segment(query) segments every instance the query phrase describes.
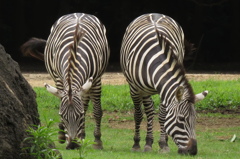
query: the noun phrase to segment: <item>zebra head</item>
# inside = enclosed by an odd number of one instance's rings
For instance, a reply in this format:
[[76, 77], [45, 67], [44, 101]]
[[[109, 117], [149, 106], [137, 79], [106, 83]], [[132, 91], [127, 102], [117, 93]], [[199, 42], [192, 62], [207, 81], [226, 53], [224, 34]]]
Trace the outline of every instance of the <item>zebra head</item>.
[[69, 89], [71, 90], [59, 90], [54, 87], [49, 85], [45, 83], [45, 86], [47, 90], [48, 91], [54, 95], [60, 98], [61, 98], [61, 103], [59, 113], [61, 117], [62, 122], [59, 126], [59, 128], [63, 131], [58, 133], [62, 136], [58, 138], [62, 140], [65, 140], [60, 143], [64, 143], [66, 139], [67, 143], [68, 141], [67, 149], [73, 149], [79, 147], [76, 140], [80, 138], [84, 137], [85, 134], [83, 134], [84, 125], [85, 115], [84, 106], [82, 102], [82, 96], [88, 92], [92, 85], [93, 78], [92, 77], [87, 80], [87, 81], [81, 88], [77, 90], [72, 90], [70, 86]]
[[205, 91], [194, 96], [194, 93], [193, 96], [192, 96], [187, 93], [188, 91], [181, 86], [179, 86], [176, 91], [174, 95], [175, 96], [175, 100], [171, 105], [167, 107], [166, 112], [166, 121], [164, 125], [166, 131], [173, 139], [173, 140], [178, 147], [178, 153], [183, 154], [197, 155], [197, 143], [195, 131], [196, 113], [194, 104], [199, 101], [205, 98], [209, 91]]

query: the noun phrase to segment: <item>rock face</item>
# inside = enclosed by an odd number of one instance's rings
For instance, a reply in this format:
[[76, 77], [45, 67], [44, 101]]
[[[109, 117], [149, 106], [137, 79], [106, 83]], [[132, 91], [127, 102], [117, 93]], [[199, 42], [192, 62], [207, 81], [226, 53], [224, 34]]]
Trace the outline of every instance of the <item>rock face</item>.
[[26, 153], [22, 151], [22, 147], [28, 146], [23, 144], [23, 140], [27, 135], [26, 130], [32, 125], [39, 125], [40, 123], [36, 100], [36, 94], [28, 83], [22, 75], [19, 67], [17, 62], [14, 61], [5, 51], [2, 45], [0, 43], [0, 159], [18, 159], [27, 158], [22, 154]]

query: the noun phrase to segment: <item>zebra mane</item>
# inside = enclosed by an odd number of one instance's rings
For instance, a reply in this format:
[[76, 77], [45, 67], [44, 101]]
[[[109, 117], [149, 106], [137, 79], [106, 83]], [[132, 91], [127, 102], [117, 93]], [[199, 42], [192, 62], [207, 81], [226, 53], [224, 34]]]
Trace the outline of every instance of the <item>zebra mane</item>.
[[[166, 46], [167, 48], [168, 46], [168, 49], [172, 50], [171, 53], [171, 57], [175, 60], [176, 60], [177, 64], [176, 62], [176, 67], [180, 68], [179, 76], [181, 76], [184, 78], [182, 79], [184, 82], [184, 89], [187, 89], [188, 91], [188, 96], [186, 96], [188, 101], [192, 102], [193, 104], [195, 101], [195, 95], [193, 91], [192, 87], [189, 82], [185, 75], [186, 75], [186, 73], [183, 63], [181, 63], [178, 59], [178, 57], [174, 54], [173, 49], [173, 47], [171, 43], [167, 42], [168, 40], [167, 41], [166, 37], [158, 32], [156, 28], [156, 30], [158, 34], [157, 38], [159, 42], [160, 45], [162, 43], [160, 39], [164, 39], [167, 43]], [[191, 50], [193, 45], [191, 45], [189, 43], [188, 50], [186, 51], [190, 51], [190, 48]]]
[[184, 39], [185, 53], [185, 57], [189, 56], [193, 55], [192, 54], [196, 49], [194, 46], [194, 44], [190, 43], [188, 40]]
[[177, 61], [176, 66], [176, 67], [180, 68], [179, 76], [180, 75], [184, 78], [182, 79], [184, 82], [184, 89], [187, 89], [188, 91], [188, 95], [186, 96], [187, 100], [191, 102], [191, 103], [195, 103], [195, 95], [193, 89], [186, 76], [186, 72], [184, 66], [184, 64], [179, 61], [174, 53], [172, 53], [173, 58]]
[[76, 66], [76, 62], [74, 61], [76, 61], [77, 53], [78, 46], [80, 42], [85, 34], [85, 32], [80, 28], [79, 23], [79, 21], [76, 26], [76, 27], [73, 37], [73, 43], [68, 47], [70, 47], [69, 52], [70, 50], [70, 54], [68, 60], [68, 65], [69, 63], [67, 70], [67, 82], [69, 87], [68, 92], [70, 101], [71, 103], [72, 95], [72, 83], [73, 79], [72, 81], [74, 74], [74, 70]]
[[[193, 89], [185, 75], [185, 69], [183, 68], [184, 73], [185, 87], [188, 91], [189, 95], [188, 93], [187, 99], [192, 103], [195, 103], [195, 95]], [[184, 66], [182, 65], [181, 65], [182, 67]]]

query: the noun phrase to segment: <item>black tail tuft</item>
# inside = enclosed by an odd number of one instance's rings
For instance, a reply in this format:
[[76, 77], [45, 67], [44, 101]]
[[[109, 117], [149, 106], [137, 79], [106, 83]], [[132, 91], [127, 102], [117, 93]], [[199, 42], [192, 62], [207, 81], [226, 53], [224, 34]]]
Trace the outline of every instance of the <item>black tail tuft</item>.
[[44, 61], [44, 51], [46, 44], [46, 40], [37, 38], [32, 38], [26, 42], [22, 45], [20, 49], [23, 55], [24, 56], [28, 56], [36, 58], [40, 60]]

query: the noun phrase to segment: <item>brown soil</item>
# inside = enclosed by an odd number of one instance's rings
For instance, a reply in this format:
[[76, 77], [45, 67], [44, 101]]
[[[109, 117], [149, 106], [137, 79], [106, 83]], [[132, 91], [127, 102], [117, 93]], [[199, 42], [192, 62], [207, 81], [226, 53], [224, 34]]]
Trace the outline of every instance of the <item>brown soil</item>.
[[[23, 74], [26, 79], [30, 84], [33, 87], [43, 87], [43, 84], [46, 83], [47, 83], [54, 86], [54, 82], [53, 81], [49, 74], [45, 73], [31, 73], [33, 74], [27, 73], [23, 73]], [[116, 85], [127, 84], [127, 83], [122, 73], [105, 73], [102, 77], [102, 83], [106, 85]]]
[[[206, 131], [210, 130], [214, 131], [218, 129], [229, 127], [239, 127], [240, 125], [240, 119], [238, 115], [232, 115], [228, 117], [221, 116], [217, 117], [208, 117], [202, 114], [198, 114], [197, 120], [196, 127], [197, 130]], [[115, 113], [110, 116], [108, 120], [110, 127], [113, 128], [124, 129], [122, 128], [134, 130], [134, 126], [133, 113], [131, 113], [132, 120], [127, 120], [124, 118], [122, 117], [124, 116], [123, 114]], [[160, 127], [158, 122], [157, 115], [155, 118], [153, 127], [154, 131], [159, 131], [160, 129]], [[147, 123], [145, 119], [141, 124], [141, 128], [142, 130], [146, 130]], [[121, 114], [121, 118], [119, 117]]]
[[[47, 83], [51, 85], [54, 85], [54, 83], [49, 74], [45, 73], [23, 73], [24, 77], [25, 77], [32, 87], [42, 87], [43, 85], [43, 83]], [[193, 80], [198, 81], [210, 79], [217, 80], [235, 80], [240, 79], [240, 74], [187, 74], [187, 78], [190, 80]], [[102, 78], [102, 83], [106, 85], [116, 85], [127, 84], [127, 83], [122, 73], [110, 73], [108, 72], [104, 74]]]

